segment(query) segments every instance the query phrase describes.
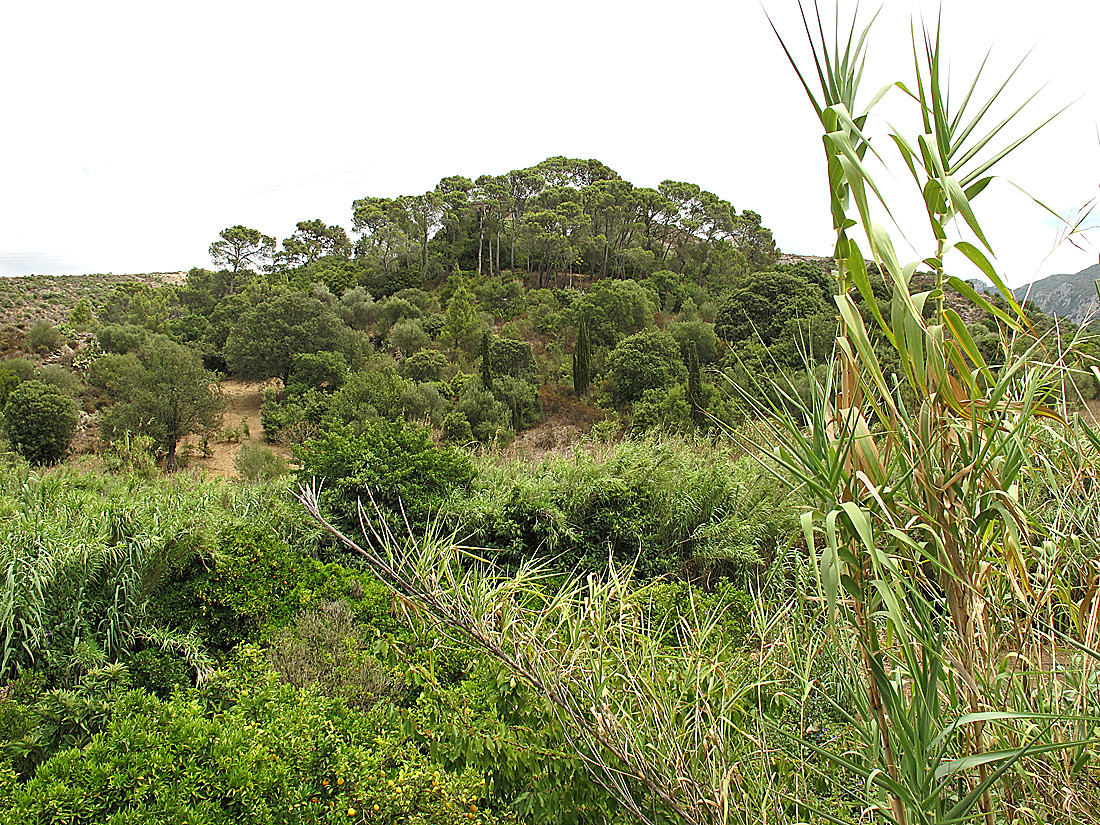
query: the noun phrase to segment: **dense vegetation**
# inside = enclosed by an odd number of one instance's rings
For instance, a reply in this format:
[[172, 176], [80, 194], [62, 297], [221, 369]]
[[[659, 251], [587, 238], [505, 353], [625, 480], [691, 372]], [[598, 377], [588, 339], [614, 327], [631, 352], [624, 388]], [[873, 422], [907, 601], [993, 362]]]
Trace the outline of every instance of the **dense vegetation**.
[[[832, 260], [781, 258], [760, 218], [689, 182], [637, 188], [598, 161], [556, 158], [499, 176], [449, 177], [424, 195], [355, 200], [347, 230], [306, 219], [282, 242], [245, 225], [225, 228], [209, 247], [215, 270], [193, 268], [181, 283], [124, 282], [1, 335], [0, 396], [5, 438], [0, 479], [0, 822], [535, 823], [924, 822], [1096, 819], [1096, 583], [1100, 441], [1087, 410], [1100, 392], [1095, 347], [1076, 329], [1015, 303], [978, 244], [953, 244], [995, 281], [992, 297], [945, 272], [946, 228], [957, 217], [985, 241], [969, 206], [985, 185], [949, 153], [930, 164], [927, 146], [953, 147], [955, 122], [922, 118], [924, 155], [892, 135], [922, 191], [937, 243], [919, 266], [902, 267], [867, 209], [865, 114], [854, 118], [856, 67], [811, 37], [826, 106], [813, 99], [827, 136], [837, 246]], [[268, 382], [260, 414], [265, 445], [223, 422], [222, 377]], [[241, 440], [234, 480], [199, 477], [187, 463], [217, 440]], [[918, 88], [939, 112], [938, 50], [931, 50]], [[865, 261], [851, 233], [860, 228], [872, 260]]]

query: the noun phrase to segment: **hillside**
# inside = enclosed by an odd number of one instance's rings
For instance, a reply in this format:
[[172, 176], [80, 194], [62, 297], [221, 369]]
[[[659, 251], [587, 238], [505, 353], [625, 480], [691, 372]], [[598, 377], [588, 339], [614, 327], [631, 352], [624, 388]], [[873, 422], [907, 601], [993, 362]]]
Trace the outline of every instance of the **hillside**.
[[186, 273], [153, 273], [132, 275], [107, 273], [99, 274], [56, 276], [36, 275], [17, 277], [0, 277], [0, 328], [7, 326], [28, 326], [35, 321], [42, 320], [55, 325], [67, 320], [73, 308], [81, 299], [93, 307], [100, 306], [112, 290], [120, 284], [137, 283], [153, 287], [164, 285], [180, 285], [186, 281]]
[[1050, 276], [1014, 290], [1014, 294], [1019, 301], [1026, 298], [1036, 303], [1046, 314], [1067, 319], [1081, 325], [1085, 320], [1096, 317], [1100, 309], [1096, 283], [1100, 275], [1100, 266], [1093, 265], [1074, 274], [1061, 274]]

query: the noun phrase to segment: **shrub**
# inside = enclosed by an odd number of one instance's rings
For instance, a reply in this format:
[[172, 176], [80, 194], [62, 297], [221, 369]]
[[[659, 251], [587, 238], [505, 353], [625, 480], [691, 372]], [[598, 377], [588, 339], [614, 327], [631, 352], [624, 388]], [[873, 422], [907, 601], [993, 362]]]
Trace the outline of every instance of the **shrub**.
[[462, 413], [455, 410], [446, 415], [442, 423], [442, 438], [445, 443], [462, 446], [470, 445], [475, 440], [468, 418]]
[[291, 380], [295, 383], [302, 383], [310, 387], [336, 390], [344, 383], [348, 372], [346, 359], [342, 352], [319, 352], [315, 353], [299, 353], [292, 358]]
[[346, 425], [338, 425], [296, 450], [302, 466], [298, 473], [299, 480], [305, 485], [324, 478], [323, 500], [346, 524], [358, 525], [357, 502], [362, 499], [368, 508], [370, 495], [389, 514], [396, 516], [402, 508], [414, 520], [426, 519], [451, 491], [468, 485], [475, 475], [469, 456], [449, 447], [437, 447], [431, 440], [428, 430], [401, 422], [367, 421], [358, 433]]
[[148, 480], [154, 477], [158, 471], [154, 452], [155, 442], [151, 436], [135, 435], [125, 431], [120, 437], [111, 442], [103, 456], [105, 468], [111, 472], [131, 474], [136, 477]]
[[62, 334], [51, 324], [40, 319], [32, 325], [26, 336], [27, 345], [33, 351], [53, 352], [62, 345]]
[[431, 344], [431, 338], [418, 320], [410, 319], [404, 319], [396, 323], [390, 331], [390, 340], [393, 346], [397, 347], [404, 356], [408, 357], [422, 350]]
[[127, 659], [126, 664], [131, 676], [133, 686], [144, 689], [162, 698], [166, 698], [179, 686], [189, 686], [191, 682], [191, 672], [185, 660], [180, 655], [156, 649], [145, 649], [133, 654]]
[[288, 473], [288, 466], [286, 461], [269, 448], [253, 442], [244, 442], [238, 451], [234, 459], [234, 466], [239, 476], [250, 483], [264, 482]]
[[370, 706], [377, 698], [392, 690], [393, 679], [384, 666], [366, 651], [366, 642], [350, 607], [343, 601], [322, 603], [318, 607], [300, 612], [293, 625], [278, 632], [267, 650], [267, 659], [283, 681], [301, 688], [317, 686], [325, 696], [344, 698], [352, 706]]
[[15, 358], [0, 361], [0, 369], [13, 374], [22, 381], [26, 381], [36, 378], [38, 369], [35, 363], [29, 359], [25, 358]]
[[140, 348], [149, 335], [149, 331], [144, 327], [132, 324], [105, 324], [97, 331], [97, 338], [100, 348], [103, 352], [122, 355]]
[[39, 369], [38, 380], [56, 387], [64, 393], [71, 396], [77, 395], [83, 387], [83, 383], [74, 372], [58, 364], [48, 364]]
[[38, 380], [32, 380], [23, 382], [10, 392], [4, 411], [5, 432], [13, 447], [32, 464], [54, 464], [63, 459], [68, 450], [77, 426], [77, 412], [74, 400], [56, 387]]
[[511, 440], [515, 433], [512, 411], [508, 405], [497, 398], [491, 389], [484, 387], [481, 378], [466, 381], [460, 392], [455, 411], [467, 418], [475, 439], [483, 443], [505, 443]]
[[427, 349], [421, 349], [414, 354], [402, 361], [399, 368], [403, 376], [414, 381], [421, 382], [438, 381], [443, 378], [447, 368], [448, 361], [444, 353], [437, 350]]
[[0, 411], [2, 411], [4, 406], [11, 391], [21, 383], [22, 379], [13, 372], [0, 367]]
[[499, 819], [481, 805], [484, 784], [477, 771], [441, 772], [381, 711], [350, 710], [343, 702], [278, 683], [255, 650], [245, 650], [238, 667], [165, 702], [138, 690], [120, 691], [109, 721], [85, 748], [70, 748], [50, 757], [24, 785], [15, 785], [5, 822], [139, 823], [162, 822], [222, 825], [233, 823], [434, 823], [438, 825], [494, 825]]
[[669, 388], [686, 380], [687, 373], [677, 342], [670, 334], [663, 332], [641, 332], [624, 339], [607, 356], [607, 371], [614, 384], [613, 395], [617, 403], [626, 404], [638, 399], [648, 390]]
[[719, 624], [724, 642], [731, 639], [743, 641], [751, 630], [752, 600], [749, 594], [722, 579], [711, 593], [685, 581], [655, 581], [633, 593], [632, 598], [640, 608], [642, 617], [652, 627], [662, 629], [661, 637], [666, 644], [675, 645], [691, 643], [683, 636], [685, 625], [682, 619], [690, 619], [693, 613], [700, 616], [720, 616]]

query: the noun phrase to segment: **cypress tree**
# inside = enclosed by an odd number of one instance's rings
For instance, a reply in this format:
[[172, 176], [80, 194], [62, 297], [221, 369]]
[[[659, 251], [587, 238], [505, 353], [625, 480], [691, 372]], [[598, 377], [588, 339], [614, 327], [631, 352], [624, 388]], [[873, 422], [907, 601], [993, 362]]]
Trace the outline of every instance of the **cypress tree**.
[[480, 349], [481, 364], [480, 371], [482, 384], [485, 389], [492, 390], [493, 384], [490, 350], [490, 337], [488, 331], [482, 334]]
[[689, 341], [688, 346], [688, 367], [687, 394], [691, 412], [691, 418], [696, 427], [703, 428], [706, 422], [705, 403], [702, 391], [702, 386], [697, 347], [695, 341]]
[[587, 392], [591, 377], [591, 349], [587, 324], [582, 320], [578, 330], [578, 335], [574, 351], [573, 366], [573, 383], [575, 391], [578, 397], [583, 397]]

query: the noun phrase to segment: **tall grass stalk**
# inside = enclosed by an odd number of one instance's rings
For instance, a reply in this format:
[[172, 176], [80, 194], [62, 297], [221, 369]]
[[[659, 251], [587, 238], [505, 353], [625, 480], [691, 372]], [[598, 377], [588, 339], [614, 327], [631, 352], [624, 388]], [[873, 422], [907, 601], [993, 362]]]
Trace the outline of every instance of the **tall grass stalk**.
[[[916, 138], [891, 126], [888, 135], [916, 183], [932, 230], [934, 248], [918, 261], [902, 264], [888, 232], [872, 218], [873, 199], [886, 207], [867, 165], [867, 112], [854, 109], [871, 25], [846, 27], [830, 38], [818, 8], [813, 27], [802, 14], [813, 58], [804, 65], [779, 38], [823, 126], [836, 245], [837, 303], [840, 325], [834, 368], [798, 413], [776, 410], [771, 418], [783, 445], [773, 453], [784, 477], [814, 501], [801, 523], [816, 566], [818, 593], [836, 633], [853, 639], [863, 686], [855, 715], [866, 747], [862, 761], [825, 754], [864, 778], [874, 804], [897, 825], [958, 821], [979, 810], [989, 825], [1006, 809], [992, 791], [1026, 755], [1079, 746], [1047, 735], [1065, 716], [1018, 703], [995, 688], [1005, 655], [997, 628], [1038, 603], [1033, 579], [1035, 546], [1054, 534], [1027, 505], [1026, 492], [1036, 480], [1031, 446], [1039, 428], [1065, 429], [1052, 401], [1064, 377], [1064, 366], [1035, 335], [989, 257], [990, 245], [971, 204], [989, 184], [993, 167], [1050, 120], [1010, 135], [1030, 96], [1002, 120], [987, 126], [990, 111], [1003, 96], [1013, 71], [982, 101], [976, 97], [986, 64], [965, 88], [961, 107], [951, 109], [938, 28], [913, 35], [914, 81], [894, 84], [915, 105]], [[1002, 322], [1009, 359], [999, 368], [988, 366], [957, 311], [945, 302], [949, 286]], [[945, 255], [958, 251], [992, 281], [1006, 307], [995, 305], [958, 277], [946, 277]], [[892, 293], [888, 316], [878, 310], [863, 253], [852, 232], [856, 228]], [[887, 374], [878, 356], [883, 347], [894, 351], [901, 375]], [[935, 275], [931, 289], [914, 288], [914, 276], [923, 265]], [[960, 223], [974, 240], [950, 240], [949, 230]], [[869, 328], [854, 297], [859, 293], [870, 311]], [[993, 739], [1013, 746], [995, 750]]]

